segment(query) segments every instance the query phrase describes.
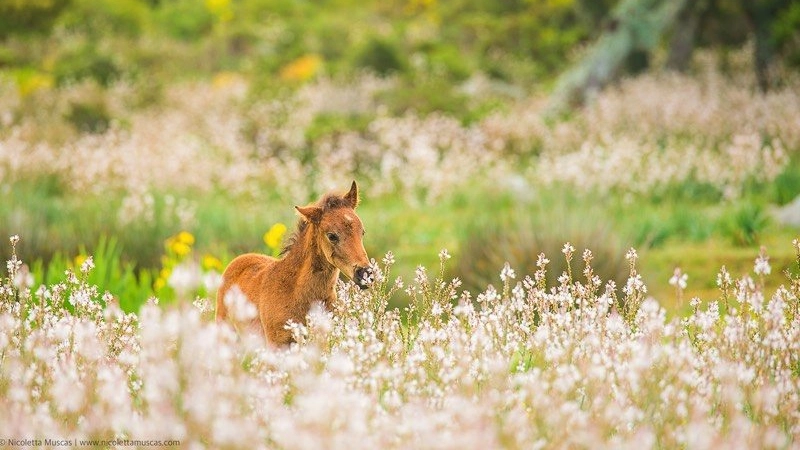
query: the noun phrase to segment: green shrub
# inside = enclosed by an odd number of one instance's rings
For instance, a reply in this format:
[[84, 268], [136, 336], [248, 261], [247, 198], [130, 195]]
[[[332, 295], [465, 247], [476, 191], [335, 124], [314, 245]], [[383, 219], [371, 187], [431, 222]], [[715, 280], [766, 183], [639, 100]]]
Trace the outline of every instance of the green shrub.
[[788, 204], [800, 194], [800, 164], [793, 162], [774, 180], [771, 186], [771, 196], [770, 201], [782, 205]]
[[346, 114], [324, 113], [316, 116], [306, 130], [306, 137], [309, 142], [314, 142], [318, 139], [325, 136], [351, 131], [363, 132], [367, 129], [369, 124], [373, 118], [372, 116], [356, 114]]
[[149, 8], [139, 0], [71, 0], [70, 5], [59, 19], [59, 25], [67, 29], [80, 32], [96, 38], [107, 37], [111, 35], [133, 37], [137, 37], [141, 35], [148, 20]]
[[415, 112], [422, 115], [426, 115], [436, 111], [452, 115], [462, 120], [467, 116], [470, 110], [469, 98], [456, 90], [450, 81], [442, 77], [419, 75], [404, 81], [395, 88], [378, 94], [379, 101], [383, 102], [391, 113], [395, 115], [402, 115], [409, 112]]
[[[104, 196], [100, 199], [88, 193], [77, 195], [70, 192], [64, 179], [58, 174], [44, 174], [13, 181], [0, 204], [0, 217], [4, 218], [0, 223], [0, 235], [7, 237], [16, 234], [20, 235], [21, 241], [17, 248], [17, 253], [23, 261], [42, 260], [46, 263], [58, 253], [75, 253], [81, 244], [88, 242], [96, 242], [100, 233], [112, 223], [116, 213], [116, 202], [108, 196]], [[0, 245], [0, 255], [6, 260], [10, 255], [2, 252], [7, 249]]]
[[[76, 255], [56, 254], [46, 265], [41, 259], [32, 264], [31, 271], [36, 284], [54, 285], [63, 279], [65, 270], [70, 269], [77, 273], [87, 256], [92, 256], [94, 267], [88, 274], [88, 282], [93, 285], [99, 286], [115, 295], [120, 307], [127, 312], [138, 312], [139, 308], [153, 293], [153, 276], [148, 270], [142, 270], [137, 273], [133, 264], [124, 261], [122, 248], [114, 238], [101, 237], [95, 246], [89, 249], [81, 245]], [[66, 308], [72, 310], [71, 305], [65, 304]]]
[[751, 246], [759, 243], [761, 237], [769, 224], [769, 218], [763, 205], [751, 202], [747, 202], [723, 216], [720, 228], [723, 234], [736, 246]]
[[646, 201], [637, 202], [634, 214], [629, 205], [622, 205], [614, 215], [620, 219], [617, 224], [618, 228], [631, 238], [633, 245], [638, 248], [655, 248], [663, 246], [670, 239], [699, 242], [707, 239], [713, 234], [718, 226], [718, 222], [714, 208], [708, 207], [703, 207], [701, 202], [683, 199], [678, 194], [675, 199], [670, 201], [662, 199], [655, 203]]
[[666, 220], [666, 224], [671, 231], [672, 235], [685, 240], [700, 241], [707, 239], [712, 233], [715, 226], [714, 222], [708, 216], [708, 211], [704, 211], [698, 208], [696, 204], [680, 202], [682, 203], [675, 205], [668, 209], [669, 216]]
[[19, 1], [9, 1], [5, 0], [0, 2], [0, 39], [13, 34], [20, 33], [28, 34], [36, 32], [48, 32], [64, 9], [70, 4], [72, 0]]
[[213, 27], [214, 18], [212, 13], [206, 8], [204, 2], [189, 0], [173, 0], [175, 1], [162, 2], [156, 11], [156, 19], [164, 31], [173, 37], [187, 41], [191, 41], [199, 39], [211, 31]]
[[104, 102], [100, 101], [81, 101], [71, 103], [65, 118], [71, 124], [78, 130], [82, 132], [95, 133], [103, 133], [109, 128], [111, 121], [111, 117]]
[[112, 56], [98, 49], [96, 45], [87, 42], [76, 49], [67, 51], [60, 55], [53, 68], [53, 73], [57, 84], [62, 85], [86, 79], [92, 79], [102, 86], [109, 86], [124, 73]]
[[722, 198], [722, 193], [719, 188], [709, 183], [700, 182], [690, 179], [677, 183], [671, 183], [665, 186], [653, 189], [654, 190], [648, 194], [652, 203], [673, 202], [682, 201], [696, 203], [706, 203], [710, 204], [719, 202]]
[[406, 70], [407, 64], [400, 47], [395, 43], [386, 39], [372, 36], [358, 52], [355, 58], [355, 66], [371, 70], [380, 75], [388, 75], [394, 73], [401, 73]]
[[513, 219], [504, 224], [498, 224], [476, 227], [461, 244], [459, 258], [453, 275], [461, 278], [465, 288], [474, 292], [481, 292], [490, 284], [498, 285], [500, 271], [507, 261], [517, 273], [519, 279], [536, 271], [539, 254], [544, 253], [550, 261], [547, 267], [547, 286], [552, 287], [558, 285], [558, 277], [567, 270], [567, 262], [562, 250], [567, 241], [577, 250], [571, 264], [574, 277], [579, 277], [583, 267], [580, 257], [585, 248], [591, 250], [594, 256], [592, 267], [603, 282], [613, 280], [618, 287], [624, 286], [629, 274], [629, 265], [625, 259], [626, 247], [604, 222], [577, 212], [565, 213], [557, 212], [544, 217]]
[[474, 71], [470, 63], [469, 58], [465, 58], [464, 54], [455, 46], [447, 45], [440, 45], [435, 47], [430, 51], [429, 56], [430, 64], [433, 72], [437, 74], [442, 73], [452, 80], [459, 81], [466, 80]]
[[633, 244], [638, 248], [655, 248], [660, 247], [673, 235], [673, 231], [669, 225], [660, 217], [654, 214], [639, 214], [629, 220], [625, 225], [630, 231], [628, 232], [632, 239]]

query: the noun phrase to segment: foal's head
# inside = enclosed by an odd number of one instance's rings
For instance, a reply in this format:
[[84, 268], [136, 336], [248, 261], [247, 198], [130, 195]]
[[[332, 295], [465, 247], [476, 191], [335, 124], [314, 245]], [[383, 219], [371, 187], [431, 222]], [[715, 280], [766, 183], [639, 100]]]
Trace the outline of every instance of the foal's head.
[[348, 193], [341, 196], [333, 194], [327, 195], [315, 204], [295, 208], [303, 217], [307, 224], [311, 224], [309, 231], [326, 261], [338, 269], [348, 277], [354, 280], [359, 287], [365, 289], [368, 284], [366, 278], [370, 273], [368, 256], [363, 245], [362, 238], [364, 234], [364, 228], [360, 218], [356, 215], [355, 210], [359, 202], [358, 186], [354, 180]]

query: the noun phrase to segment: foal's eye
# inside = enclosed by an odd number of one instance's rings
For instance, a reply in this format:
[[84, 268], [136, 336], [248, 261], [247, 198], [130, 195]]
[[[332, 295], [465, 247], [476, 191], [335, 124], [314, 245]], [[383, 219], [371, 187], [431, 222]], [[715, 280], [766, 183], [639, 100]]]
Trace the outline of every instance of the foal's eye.
[[339, 239], [339, 236], [335, 233], [330, 232], [326, 234], [326, 235], [329, 241], [333, 243], [338, 243]]

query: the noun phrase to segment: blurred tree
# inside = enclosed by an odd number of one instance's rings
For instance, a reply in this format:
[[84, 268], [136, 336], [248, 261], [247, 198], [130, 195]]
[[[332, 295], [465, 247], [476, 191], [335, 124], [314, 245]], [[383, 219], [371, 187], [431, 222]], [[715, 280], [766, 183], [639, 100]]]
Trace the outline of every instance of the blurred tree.
[[159, 6], [156, 10], [156, 16], [161, 28], [167, 32], [172, 37], [186, 41], [197, 41], [213, 29], [214, 17], [203, 2], [188, 0], [172, 0], [159, 2]]
[[47, 33], [61, 13], [70, 4], [72, 0], [0, 0], [0, 39], [5, 38], [13, 34]]
[[[600, 24], [616, 0], [508, 0], [502, 1], [480, 0], [453, 0], [446, 2], [430, 0], [405, 0], [403, 10], [406, 15], [427, 21], [433, 25], [437, 31], [431, 38], [442, 44], [456, 47], [464, 54], [477, 56], [485, 68], [498, 60], [505, 67], [510, 57], [532, 63], [537, 67], [536, 75], [548, 76], [564, 67], [569, 59], [565, 58], [576, 45], [595, 37]], [[494, 75], [503, 76], [491, 69], [487, 70]]]
[[96, 40], [104, 37], [119, 36], [135, 38], [141, 35], [148, 19], [149, 8], [140, 0], [70, 0], [71, 4], [59, 17], [57, 24], [71, 31], [79, 32]]
[[772, 32], [772, 38], [778, 51], [780, 52], [783, 62], [790, 67], [800, 68], [800, 2], [794, 2], [786, 7], [773, 23]]
[[[764, 92], [775, 82], [772, 67], [779, 50], [800, 52], [800, 7], [795, 0], [623, 0], [612, 11], [608, 28], [582, 60], [560, 77], [554, 95], [554, 108], [558, 109], [570, 104], [581, 104], [595, 92], [623, 74], [634, 72], [647, 62], [647, 54], [655, 49], [666, 32], [673, 29], [666, 66], [671, 69], [687, 70], [693, 51], [700, 43], [717, 47], [738, 46], [752, 38], [754, 46], [753, 64], [759, 89]], [[636, 65], [630, 63], [637, 60], [642, 62]]]
[[646, 54], [656, 47], [665, 31], [682, 9], [687, 0], [623, 0], [613, 9], [607, 29], [588, 52], [585, 57], [559, 78], [554, 94], [554, 108], [559, 109], [569, 105], [581, 104], [632, 66], [631, 59], [645, 59], [633, 68], [639, 69], [646, 64]]
[[774, 24], [781, 14], [793, 4], [793, 0], [741, 0], [740, 4], [754, 38], [754, 52], [753, 59], [757, 82], [760, 90], [765, 93], [772, 83], [770, 71], [775, 55], [776, 42], [773, 36], [773, 28]]
[[669, 45], [669, 51], [666, 66], [667, 68], [683, 72], [688, 69], [692, 54], [695, 47], [698, 29], [703, 17], [710, 11], [712, 4], [712, 0], [697, 0], [695, 1], [686, 2], [677, 17], [676, 22]]
[[772, 83], [771, 68], [781, 49], [790, 57], [792, 43], [797, 43], [800, 38], [800, 4], [792, 0], [697, 0], [686, 3], [677, 17], [670, 45], [667, 67], [675, 70], [684, 71], [688, 68], [693, 50], [699, 45], [718, 47], [739, 46], [751, 38], [753, 42], [753, 65], [759, 89], [763, 92], [767, 90]]

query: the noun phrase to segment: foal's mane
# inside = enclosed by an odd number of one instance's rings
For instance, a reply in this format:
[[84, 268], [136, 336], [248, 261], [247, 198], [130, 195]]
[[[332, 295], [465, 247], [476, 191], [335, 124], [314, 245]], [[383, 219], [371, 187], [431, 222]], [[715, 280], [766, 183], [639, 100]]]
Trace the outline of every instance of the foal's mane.
[[[279, 256], [283, 256], [290, 252], [307, 230], [309, 221], [302, 217], [300, 217], [297, 222], [296, 230], [288, 237], [281, 251]], [[312, 206], [322, 207], [324, 213], [336, 209], [350, 206], [344, 197], [330, 193], [324, 196]]]

